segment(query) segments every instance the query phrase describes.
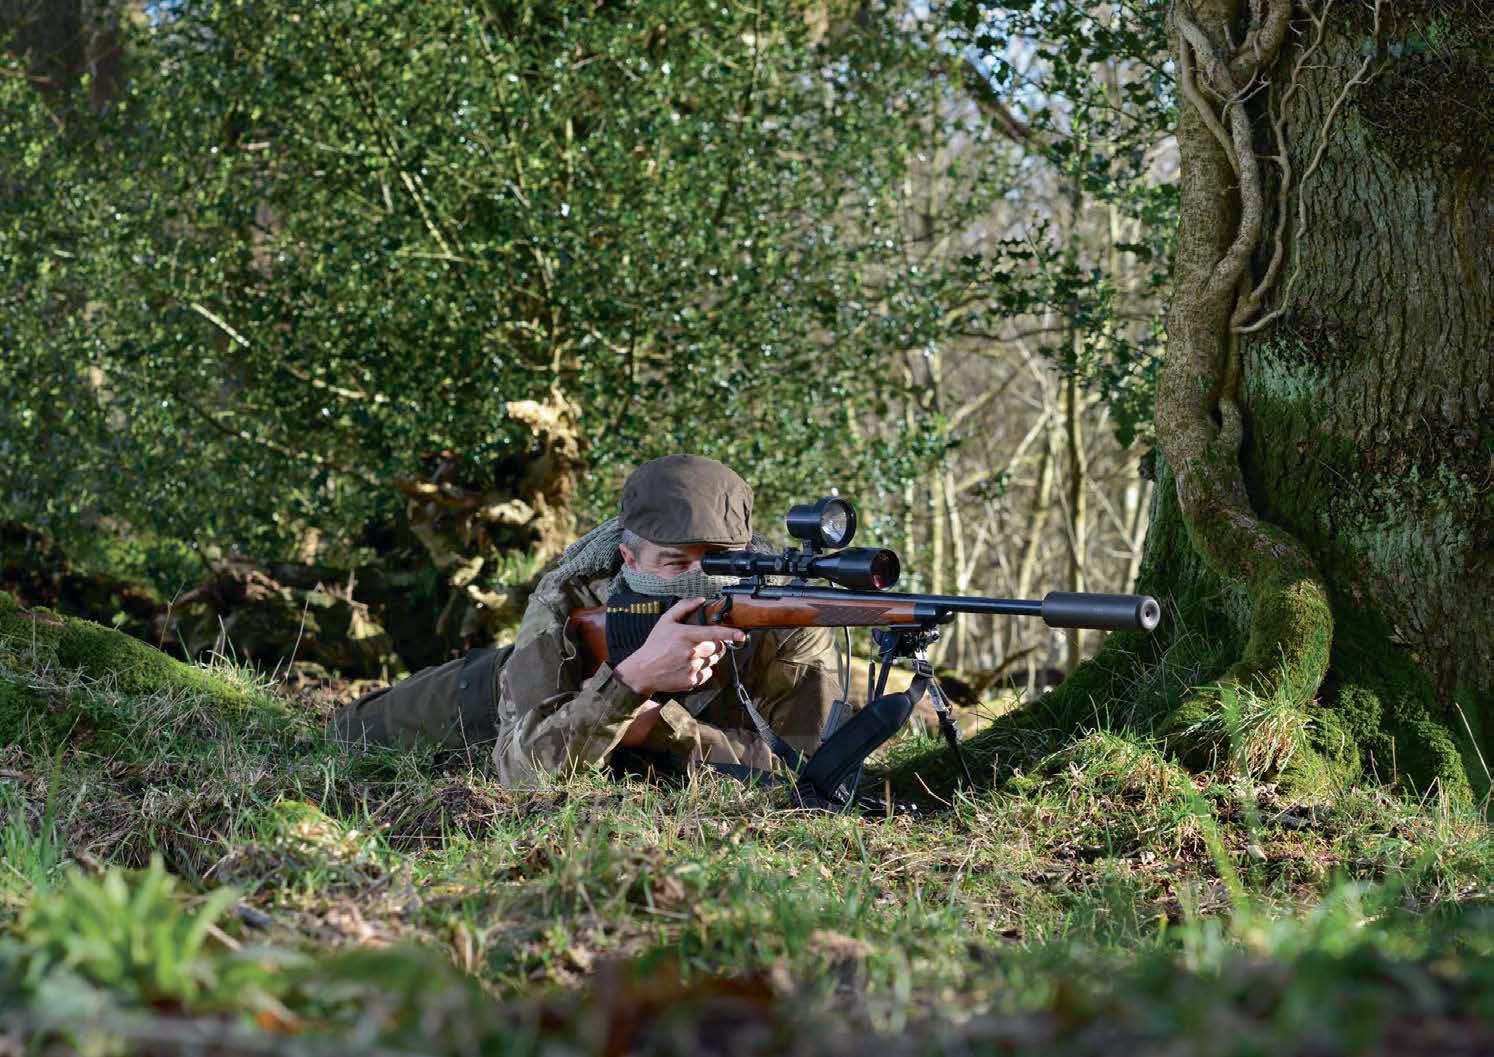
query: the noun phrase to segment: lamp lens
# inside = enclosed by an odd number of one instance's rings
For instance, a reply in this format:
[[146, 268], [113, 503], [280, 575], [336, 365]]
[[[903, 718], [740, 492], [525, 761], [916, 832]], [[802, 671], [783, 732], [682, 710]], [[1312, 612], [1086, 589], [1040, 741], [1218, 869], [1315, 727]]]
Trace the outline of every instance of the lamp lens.
[[847, 540], [849, 524], [849, 512], [847, 507], [840, 503], [830, 503], [822, 513], [820, 521], [821, 533], [826, 545], [836, 547], [843, 545]]

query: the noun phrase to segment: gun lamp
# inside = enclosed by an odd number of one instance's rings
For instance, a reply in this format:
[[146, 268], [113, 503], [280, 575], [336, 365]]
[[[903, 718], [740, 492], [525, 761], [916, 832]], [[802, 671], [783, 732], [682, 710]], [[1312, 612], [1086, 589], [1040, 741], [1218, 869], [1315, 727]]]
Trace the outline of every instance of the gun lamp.
[[786, 518], [787, 530], [792, 537], [806, 541], [812, 550], [845, 548], [856, 533], [857, 521], [855, 510], [849, 502], [838, 497], [826, 497], [813, 504], [802, 504], [791, 507]]

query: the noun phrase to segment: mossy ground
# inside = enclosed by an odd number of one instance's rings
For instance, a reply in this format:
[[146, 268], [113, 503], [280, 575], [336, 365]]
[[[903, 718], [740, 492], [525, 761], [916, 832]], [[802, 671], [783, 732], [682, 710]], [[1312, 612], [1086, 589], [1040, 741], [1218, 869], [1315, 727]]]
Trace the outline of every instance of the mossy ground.
[[[1041, 708], [1013, 714], [996, 789], [941, 791], [926, 818], [874, 819], [792, 811], [780, 796], [707, 775], [674, 789], [587, 775], [526, 792], [503, 790], [485, 773], [420, 750], [345, 757], [321, 738], [322, 713], [300, 700], [256, 708], [173, 680], [142, 692], [7, 642], [0, 649], [0, 695], [68, 704], [82, 714], [151, 716], [149, 728], [109, 740], [63, 737], [29, 726], [0, 744], [0, 1044], [96, 1053], [206, 1052], [322, 1053], [379, 1047], [386, 1053], [803, 1052], [1203, 1053], [1357, 1052], [1430, 1031], [1472, 1050], [1488, 1043], [1494, 996], [1488, 923], [1475, 918], [1494, 896], [1494, 841], [1482, 817], [1444, 795], [1414, 802], [1380, 785], [1349, 787], [1332, 799], [1298, 800], [1229, 766], [1193, 773], [1133, 730], [1061, 736]], [[1156, 687], [1168, 694], [1190, 682], [1209, 652], [1180, 641]], [[228, 673], [196, 673], [215, 691]], [[1109, 708], [1127, 703], [1111, 678]], [[928, 741], [898, 747], [922, 756]]]
[[12, 669], [28, 675], [0, 680], [0, 738], [15, 740], [25, 731], [58, 748], [62, 743], [103, 753], [151, 755], [165, 742], [195, 739], [203, 743], [231, 735], [238, 723], [274, 723], [285, 714], [282, 703], [255, 691], [252, 676], [226, 665], [210, 669], [181, 662], [141, 641], [89, 621], [63, 616], [44, 609], [26, 610], [10, 595], [0, 590], [0, 657], [9, 658]]

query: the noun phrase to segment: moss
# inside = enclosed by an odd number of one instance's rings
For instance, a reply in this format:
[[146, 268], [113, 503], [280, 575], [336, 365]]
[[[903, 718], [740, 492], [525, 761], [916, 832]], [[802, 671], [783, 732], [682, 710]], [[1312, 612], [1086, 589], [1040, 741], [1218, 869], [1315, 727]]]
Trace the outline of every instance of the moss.
[[1361, 742], [1337, 713], [1316, 708], [1312, 714], [1306, 740], [1283, 769], [1279, 779], [1282, 789], [1296, 799], [1328, 799], [1339, 794], [1363, 777]]
[[137, 694], [181, 692], [207, 697], [221, 704], [239, 707], [251, 706], [256, 699], [252, 693], [226, 679], [174, 659], [147, 644], [119, 632], [88, 621], [62, 616], [45, 609], [24, 610], [9, 593], [0, 592], [0, 648], [21, 658], [55, 665], [97, 679], [108, 679], [123, 693]]
[[1425, 167], [1469, 174], [1478, 179], [1488, 172], [1494, 141], [1494, 110], [1477, 102], [1490, 77], [1490, 40], [1494, 38], [1494, 8], [1482, 0], [1401, 0], [1392, 6], [1379, 35], [1379, 49], [1387, 64], [1355, 95], [1356, 114], [1369, 131], [1370, 142], [1385, 153], [1396, 166], [1405, 169]]
[[[1325, 731], [1354, 741], [1362, 769], [1386, 781], [1404, 784], [1422, 793], [1439, 787], [1459, 800], [1469, 801], [1487, 794], [1489, 785], [1475, 740], [1448, 706], [1440, 704], [1431, 678], [1406, 648], [1396, 645], [1385, 621], [1374, 612], [1341, 603], [1338, 633], [1334, 643], [1330, 674], [1321, 691]], [[1480, 737], [1482, 712], [1477, 707], [1463, 709], [1475, 737]], [[1477, 702], [1466, 691], [1458, 696], [1476, 706]]]
[[1271, 361], [1288, 370], [1314, 369], [1335, 370], [1345, 367], [1357, 360], [1363, 340], [1357, 329], [1356, 321], [1339, 318], [1329, 310], [1316, 306], [1295, 306], [1276, 322], [1267, 336], [1252, 347], [1252, 355]]
[[291, 717], [282, 705], [226, 677], [182, 663], [125, 634], [86, 621], [62, 617], [48, 610], [25, 610], [10, 596], [0, 591], [0, 660], [10, 669], [37, 673], [29, 684], [0, 683], [0, 743], [25, 740], [34, 751], [52, 752], [63, 744], [118, 758], [148, 758], [168, 741], [176, 750], [205, 753], [224, 737], [285, 739]]
[[31, 724], [42, 703], [36, 694], [24, 684], [0, 677], [0, 746], [12, 744], [20, 740]]
[[[1241, 658], [1234, 670], [1236, 680], [1244, 684], [1247, 679], [1279, 678], [1285, 682], [1285, 690], [1293, 700], [1305, 702], [1318, 687], [1329, 664], [1334, 622], [1326, 591], [1316, 579], [1272, 568], [1259, 578], [1259, 585], [1251, 585], [1254, 611], [1250, 634]], [[1281, 654], [1282, 644], [1288, 644], [1291, 652], [1285, 659]]]
[[[1478, 748], [1486, 744], [1490, 702], [1464, 690], [1458, 699], [1474, 735], [1461, 729], [1462, 720], [1439, 705], [1431, 680], [1376, 616], [1325, 595], [1316, 585], [1283, 569], [1265, 569], [1255, 590], [1262, 594], [1249, 640], [1243, 633], [1241, 592], [1209, 573], [1184, 539], [1169, 492], [1172, 478], [1162, 466], [1148, 558], [1138, 589], [1161, 596], [1168, 617], [1154, 634], [1119, 633], [1048, 696], [999, 718], [963, 746], [976, 777], [997, 780], [1060, 758], [1083, 767], [1103, 765], [1091, 750], [1108, 731], [1170, 734], [1166, 747], [1195, 768], [1222, 766], [1273, 774], [1294, 796], [1329, 797], [1366, 776], [1424, 791], [1439, 786], [1463, 802], [1484, 795], [1489, 786]], [[886, 775], [901, 794], [917, 796], [926, 789], [942, 797], [958, 786], [958, 769], [946, 750], [924, 750], [895, 760]], [[1273, 647], [1290, 642], [1295, 662], [1282, 671], [1283, 657]], [[1090, 746], [1079, 755], [1053, 756], [1079, 744]], [[1180, 737], [1189, 730], [1208, 735], [1204, 740]]]

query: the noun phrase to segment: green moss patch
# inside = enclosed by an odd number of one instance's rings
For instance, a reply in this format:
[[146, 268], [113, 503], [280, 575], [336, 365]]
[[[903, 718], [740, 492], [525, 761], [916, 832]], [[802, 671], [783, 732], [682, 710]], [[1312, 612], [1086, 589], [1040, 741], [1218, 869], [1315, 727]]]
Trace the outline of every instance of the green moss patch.
[[45, 752], [63, 743], [105, 754], [136, 758], [169, 741], [179, 748], [192, 745], [204, 750], [217, 740], [287, 733], [285, 705], [255, 690], [241, 671], [229, 676], [180, 662], [125, 633], [42, 609], [27, 610], [8, 594], [0, 593], [0, 670], [12, 673], [0, 677], [0, 744], [24, 741]]
[[172, 658], [145, 643], [92, 622], [63, 616], [44, 609], [26, 610], [10, 594], [0, 593], [0, 650], [31, 661], [52, 664], [97, 679], [110, 679], [123, 692], [138, 694], [181, 692], [206, 696], [227, 706], [246, 707], [257, 701], [255, 695], [240, 684]]
[[40, 702], [30, 687], [21, 682], [0, 676], [0, 746], [14, 743], [20, 740], [38, 710]]
[[[1430, 679], [1406, 648], [1396, 645], [1382, 619], [1372, 612], [1341, 605], [1330, 673], [1321, 690], [1321, 704], [1325, 712], [1322, 738], [1345, 743], [1342, 756], [1355, 755], [1363, 771], [1386, 782], [1406, 784], [1419, 791], [1441, 789], [1460, 800], [1480, 799], [1489, 792], [1489, 780], [1476, 745], [1449, 702], [1440, 702]], [[1480, 711], [1464, 707], [1470, 728], [1481, 730]], [[1470, 694], [1461, 697], [1474, 705]]]

